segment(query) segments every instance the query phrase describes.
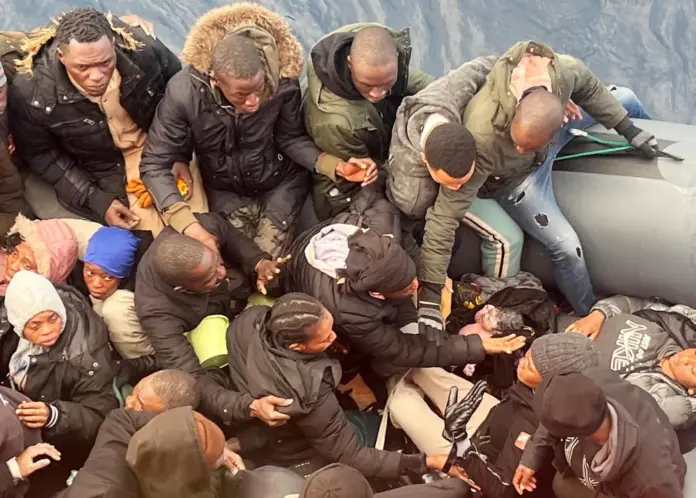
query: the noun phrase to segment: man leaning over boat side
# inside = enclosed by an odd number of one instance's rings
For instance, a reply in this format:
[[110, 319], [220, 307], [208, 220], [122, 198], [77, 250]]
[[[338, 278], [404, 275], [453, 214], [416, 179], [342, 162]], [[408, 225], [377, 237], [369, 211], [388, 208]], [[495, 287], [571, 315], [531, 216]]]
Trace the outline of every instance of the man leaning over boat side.
[[[465, 176], [458, 179], [454, 188], [443, 182], [435, 202], [426, 214], [426, 228], [419, 269], [421, 284], [419, 311], [422, 326], [440, 328], [442, 323], [439, 307], [441, 289], [445, 282], [457, 228], [477, 195], [496, 199], [508, 215], [531, 236], [541, 242], [549, 251], [558, 285], [577, 314], [587, 314], [595, 299], [579, 238], [558, 207], [552, 188], [551, 171], [555, 157], [572, 136], [569, 129], [586, 127], [597, 121], [609, 128], [614, 128], [647, 157], [655, 157], [657, 144], [653, 136], [635, 126], [630, 117], [649, 117], [633, 92], [620, 88], [608, 89], [580, 60], [568, 55], [558, 54], [542, 43], [527, 41], [517, 43], [498, 59], [483, 85], [464, 109], [456, 107], [456, 98], [449, 92], [421, 92], [412, 104], [426, 109], [434, 102], [434, 107], [425, 121], [421, 138], [425, 163], [430, 170], [443, 170], [461, 153], [450, 146], [448, 136], [472, 135], [476, 148], [476, 156]], [[564, 126], [567, 114], [571, 117]]]
[[[35, 172], [54, 186], [59, 202], [80, 216], [111, 226], [159, 231], [163, 224], [156, 211], [134, 195], [127, 196], [127, 181], [139, 183], [139, 163], [143, 145], [157, 106], [164, 93], [166, 83], [181, 67], [179, 60], [163, 43], [153, 37], [143, 27], [133, 27], [120, 20], [90, 8], [80, 8], [66, 12], [46, 27], [30, 33], [22, 49], [26, 56], [17, 63], [17, 74], [9, 93], [10, 124], [19, 157]], [[200, 202], [201, 211], [206, 209], [203, 198]]]

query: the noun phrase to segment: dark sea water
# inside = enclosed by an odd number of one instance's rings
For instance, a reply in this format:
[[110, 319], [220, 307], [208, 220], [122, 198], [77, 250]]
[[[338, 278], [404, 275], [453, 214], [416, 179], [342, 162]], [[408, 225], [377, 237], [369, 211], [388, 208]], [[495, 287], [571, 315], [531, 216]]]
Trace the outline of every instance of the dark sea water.
[[[696, 124], [696, 0], [354, 0], [261, 0], [262, 4], [285, 15], [306, 49], [323, 34], [344, 24], [360, 21], [378, 21], [396, 28], [410, 26], [414, 45], [413, 64], [435, 75], [440, 75], [475, 56], [500, 53], [518, 40], [535, 39], [548, 43], [557, 51], [571, 54], [580, 58], [607, 83], [631, 86], [653, 114], [665, 120]], [[43, 24], [53, 15], [74, 6], [90, 6], [119, 15], [131, 12], [155, 22], [157, 35], [176, 51], [180, 50], [189, 28], [196, 18], [211, 8], [227, 2], [194, 0], [102, 0], [82, 1], [2, 0], [0, 7], [0, 29], [27, 29]]]

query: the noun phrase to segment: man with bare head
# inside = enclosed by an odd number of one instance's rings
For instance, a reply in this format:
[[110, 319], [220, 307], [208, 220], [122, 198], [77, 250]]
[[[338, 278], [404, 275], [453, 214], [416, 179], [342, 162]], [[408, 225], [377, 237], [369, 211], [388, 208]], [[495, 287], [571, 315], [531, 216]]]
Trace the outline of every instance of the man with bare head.
[[565, 116], [565, 108], [559, 100], [553, 93], [541, 89], [529, 93], [518, 105], [510, 127], [510, 136], [518, 153], [525, 154], [542, 149], [551, 142], [563, 124]]
[[79, 215], [100, 223], [127, 229], [159, 230], [162, 223], [157, 213], [127, 194], [127, 181], [139, 178], [140, 155], [157, 107], [168, 82], [181, 68], [180, 60], [162, 42], [149, 35], [143, 28], [128, 26], [122, 21], [91, 8], [76, 8], [63, 13], [31, 40], [38, 46], [17, 64], [18, 70], [9, 92], [9, 117], [17, 155], [32, 171], [53, 185], [60, 203]]
[[322, 176], [316, 175], [313, 192], [315, 208], [320, 219], [328, 219], [347, 209], [359, 194], [362, 188], [377, 180], [379, 167], [387, 160], [396, 111], [405, 96], [412, 95], [424, 88], [432, 79], [422, 72], [409, 68], [411, 52], [411, 40], [407, 29], [398, 32], [377, 24], [361, 23], [342, 27], [318, 41], [311, 50], [308, 66], [308, 87], [305, 105], [305, 124], [309, 133], [321, 149], [348, 162], [338, 166], [327, 164]]
[[[492, 227], [515, 224], [546, 247], [553, 265], [557, 284], [576, 313], [586, 315], [595, 299], [579, 238], [557, 205], [551, 181], [551, 171], [555, 157], [573, 136], [572, 130], [586, 128], [596, 121], [608, 128], [613, 128], [646, 157], [655, 157], [658, 145], [653, 136], [633, 125], [631, 117], [650, 118], [633, 92], [624, 88], [608, 88], [579, 60], [569, 55], [559, 54], [540, 42], [527, 41], [517, 43], [491, 65], [489, 61], [476, 59], [437, 81], [410, 100], [398, 114], [396, 136], [409, 138], [394, 143], [411, 154], [400, 153], [390, 168], [406, 170], [406, 180], [426, 176], [421, 173], [427, 168], [440, 189], [427, 192], [416, 181], [396, 181], [397, 172], [390, 171], [388, 189], [389, 197], [406, 200], [431, 195], [419, 268], [420, 287], [419, 312], [422, 327], [441, 327], [442, 320], [439, 310], [439, 295], [446, 278], [457, 228], [476, 202], [486, 201], [489, 205], [477, 208], [480, 225]], [[450, 141], [441, 140], [441, 130], [450, 125], [459, 126], [460, 136], [469, 132], [475, 144], [475, 159], [470, 170], [471, 159], [460, 149], [452, 149]], [[447, 169], [465, 158], [466, 167], [454, 176], [433, 175], [433, 165], [442, 165]], [[516, 259], [508, 264], [508, 275], [518, 271], [520, 252]], [[411, 139], [411, 130], [420, 130], [416, 145]]]
[[397, 80], [398, 74], [398, 52], [392, 36], [385, 28], [378, 26], [370, 26], [358, 32], [352, 44], [348, 58], [348, 66], [350, 70], [353, 84], [363, 98], [374, 104], [379, 102], [386, 97]]

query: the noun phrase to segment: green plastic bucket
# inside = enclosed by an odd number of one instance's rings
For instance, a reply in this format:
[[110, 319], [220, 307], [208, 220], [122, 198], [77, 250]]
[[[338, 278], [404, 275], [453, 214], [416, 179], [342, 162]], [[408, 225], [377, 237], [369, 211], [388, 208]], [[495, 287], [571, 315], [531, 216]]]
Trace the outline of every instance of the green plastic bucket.
[[202, 320], [198, 326], [193, 330], [186, 334], [202, 366], [206, 368], [211, 367], [216, 367], [220, 368], [228, 365], [228, 355], [226, 337], [229, 324], [229, 319], [223, 315], [210, 315]]

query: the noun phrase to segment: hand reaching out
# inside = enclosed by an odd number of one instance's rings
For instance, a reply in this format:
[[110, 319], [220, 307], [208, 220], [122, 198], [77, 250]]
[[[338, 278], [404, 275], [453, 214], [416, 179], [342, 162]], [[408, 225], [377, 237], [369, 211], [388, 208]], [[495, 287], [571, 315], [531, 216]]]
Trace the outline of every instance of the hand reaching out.
[[499, 338], [482, 339], [483, 347], [487, 354], [497, 354], [504, 353], [509, 354], [520, 349], [525, 345], [526, 339], [524, 336], [519, 336], [512, 334], [505, 337]]

